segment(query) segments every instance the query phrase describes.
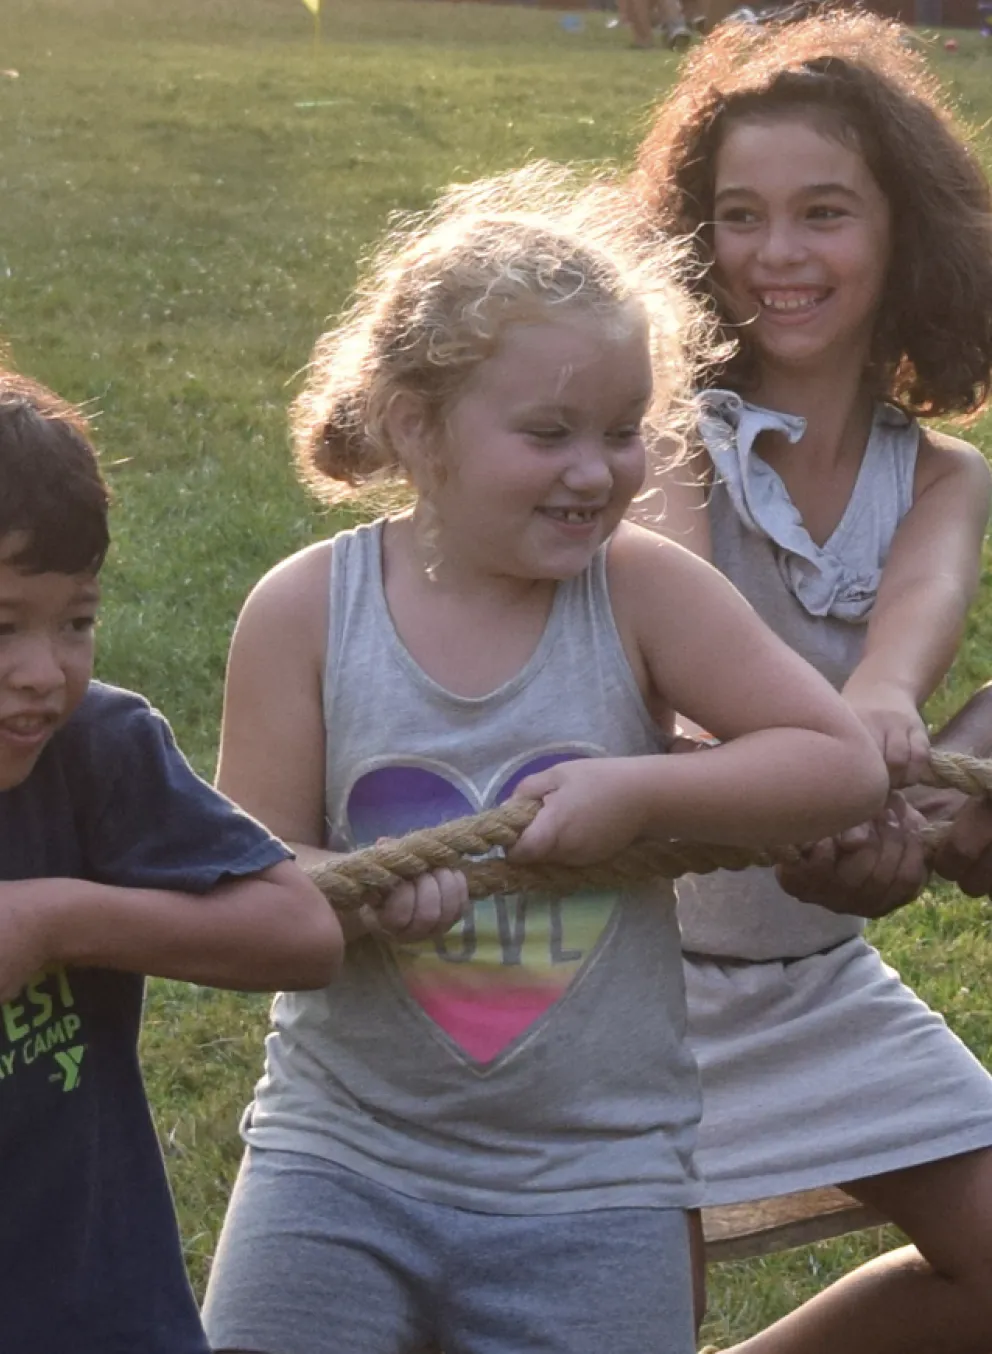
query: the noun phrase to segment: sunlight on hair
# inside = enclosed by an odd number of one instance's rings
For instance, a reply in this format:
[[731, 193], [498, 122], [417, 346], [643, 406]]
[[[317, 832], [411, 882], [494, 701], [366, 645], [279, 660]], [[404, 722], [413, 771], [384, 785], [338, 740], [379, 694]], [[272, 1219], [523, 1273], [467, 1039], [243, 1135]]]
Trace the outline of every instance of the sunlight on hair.
[[416, 397], [439, 444], [446, 414], [475, 368], [496, 350], [506, 326], [592, 314], [601, 319], [608, 334], [627, 334], [634, 313], [647, 319], [655, 389], [645, 428], [651, 441], [671, 447], [674, 460], [682, 454], [692, 417], [691, 391], [699, 363], [713, 359], [712, 325], [681, 283], [686, 264], [686, 252], [650, 225], [626, 187], [602, 177], [583, 184], [572, 171], [542, 161], [510, 174], [447, 189], [429, 212], [399, 219], [369, 262], [352, 307], [315, 347], [304, 388], [291, 410], [295, 449], [301, 477], [324, 501], [338, 501], [373, 479], [404, 474], [386, 424], [391, 401], [400, 393]]
[[869, 372], [874, 394], [916, 416], [969, 415], [987, 400], [992, 359], [992, 205], [985, 172], [963, 129], [947, 110], [945, 96], [921, 53], [906, 41], [909, 30], [871, 13], [837, 8], [793, 22], [721, 24], [684, 62], [674, 87], [657, 106], [652, 124], [640, 147], [632, 186], [657, 228], [691, 240], [697, 264], [689, 285], [720, 319], [726, 340], [736, 342], [732, 358], [705, 372], [702, 384], [747, 389], [756, 379], [758, 358], [747, 327], [732, 322], [719, 280], [712, 271], [714, 174], [721, 143], [734, 120], [799, 119], [857, 149], [889, 203], [894, 227], [889, 279], [879, 313]]

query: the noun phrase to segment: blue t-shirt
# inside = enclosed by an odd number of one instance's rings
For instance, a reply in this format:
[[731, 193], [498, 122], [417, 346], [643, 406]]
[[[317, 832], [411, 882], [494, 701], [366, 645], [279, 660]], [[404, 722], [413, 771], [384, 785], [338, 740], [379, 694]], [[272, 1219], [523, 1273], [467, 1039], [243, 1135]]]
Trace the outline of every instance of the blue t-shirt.
[[[136, 1053], [144, 986], [141, 975], [83, 968], [45, 971], [0, 1008], [0, 1344], [1, 1354], [207, 1354], [208, 1350], [186, 1275], [164, 1166], [146, 1100]], [[225, 877], [244, 876], [269, 868], [290, 854], [262, 828], [196, 777], [176, 747], [167, 723], [139, 696], [94, 682], [77, 710], [46, 747], [27, 781], [0, 794], [0, 881], [73, 876], [115, 885], [206, 892]]]

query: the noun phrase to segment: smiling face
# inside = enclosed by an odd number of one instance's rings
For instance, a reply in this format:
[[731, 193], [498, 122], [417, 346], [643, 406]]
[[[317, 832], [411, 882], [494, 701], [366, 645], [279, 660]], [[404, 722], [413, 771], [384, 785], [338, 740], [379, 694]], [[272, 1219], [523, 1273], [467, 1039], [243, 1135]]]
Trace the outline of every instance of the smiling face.
[[609, 323], [582, 309], [553, 322], [515, 323], [506, 327], [496, 352], [476, 369], [447, 415], [443, 459], [445, 475], [429, 494], [440, 524], [438, 545], [444, 568], [534, 580], [559, 580], [578, 575], [619, 523], [645, 476], [645, 451], [639, 427], [651, 397], [652, 379], [646, 324], [634, 307]]
[[96, 579], [91, 574], [26, 573], [10, 564], [26, 543], [22, 532], [0, 539], [0, 791], [11, 789], [27, 778], [52, 735], [64, 724], [84, 697], [92, 674], [95, 618], [100, 593]]
[[867, 362], [890, 259], [890, 206], [860, 153], [794, 113], [775, 120], [743, 120], [731, 123], [717, 154], [714, 201], [714, 273], [727, 294], [735, 321], [750, 323], [749, 332], [765, 364], [816, 372], [836, 363]]

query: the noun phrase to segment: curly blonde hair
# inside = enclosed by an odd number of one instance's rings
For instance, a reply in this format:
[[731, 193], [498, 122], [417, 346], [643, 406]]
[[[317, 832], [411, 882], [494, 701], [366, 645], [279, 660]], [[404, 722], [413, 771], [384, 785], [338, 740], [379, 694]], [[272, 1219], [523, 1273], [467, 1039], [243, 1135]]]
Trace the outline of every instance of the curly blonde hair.
[[729, 22], [717, 28], [684, 65], [673, 91], [657, 108], [652, 125], [639, 150], [634, 185], [657, 228], [692, 238], [697, 262], [693, 287], [739, 340], [732, 362], [711, 369], [705, 380], [745, 390], [755, 383], [760, 361], [749, 333], [734, 325], [713, 268], [713, 204], [717, 155], [729, 128], [738, 120], [802, 118], [858, 150], [888, 201], [892, 220], [892, 253], [878, 317], [868, 375], [876, 394], [917, 415], [970, 414], [988, 397], [992, 367], [992, 202], [987, 178], [964, 133], [943, 106], [941, 92], [906, 29], [869, 13], [838, 9], [803, 19], [756, 25]]
[[518, 171], [468, 185], [449, 187], [429, 212], [401, 220], [369, 262], [354, 301], [339, 323], [317, 340], [304, 388], [290, 410], [295, 454], [301, 477], [325, 502], [340, 499], [367, 482], [405, 473], [388, 428], [388, 410], [397, 393], [413, 394], [422, 406], [427, 426], [441, 446], [446, 415], [475, 368], [496, 351], [506, 325], [568, 318], [580, 313], [600, 316], [608, 331], [628, 332], [632, 310], [648, 321], [655, 387], [647, 424], [659, 439], [667, 436], [680, 446], [680, 433], [691, 424], [691, 392], [699, 358], [711, 355], [712, 324], [680, 283], [681, 249], [644, 221], [629, 189], [603, 179], [583, 186], [565, 169], [540, 161]]

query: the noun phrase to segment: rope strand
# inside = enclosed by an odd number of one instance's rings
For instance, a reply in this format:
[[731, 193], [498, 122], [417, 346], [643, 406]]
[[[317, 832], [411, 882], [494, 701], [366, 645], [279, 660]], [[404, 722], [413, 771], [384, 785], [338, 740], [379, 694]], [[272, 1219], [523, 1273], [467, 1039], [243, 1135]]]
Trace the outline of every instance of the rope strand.
[[[538, 801], [513, 799], [497, 808], [391, 839], [310, 868], [311, 877], [336, 909], [348, 911], [383, 900], [397, 885], [439, 868], [462, 870], [467, 877], [471, 899], [498, 894], [534, 891], [562, 897], [581, 891], [643, 885], [655, 879], [675, 879], [686, 873], [706, 874], [717, 869], [738, 870], [798, 861], [802, 854], [796, 845], [757, 850], [735, 846], [680, 842], [637, 842], [607, 861], [578, 867], [555, 864], [517, 865], [490, 852], [512, 847], [540, 809]], [[992, 797], [992, 762], [962, 754], [931, 750], [931, 783], [975, 797]], [[925, 827], [920, 833], [929, 854], [934, 854], [951, 829], [944, 823]]]

